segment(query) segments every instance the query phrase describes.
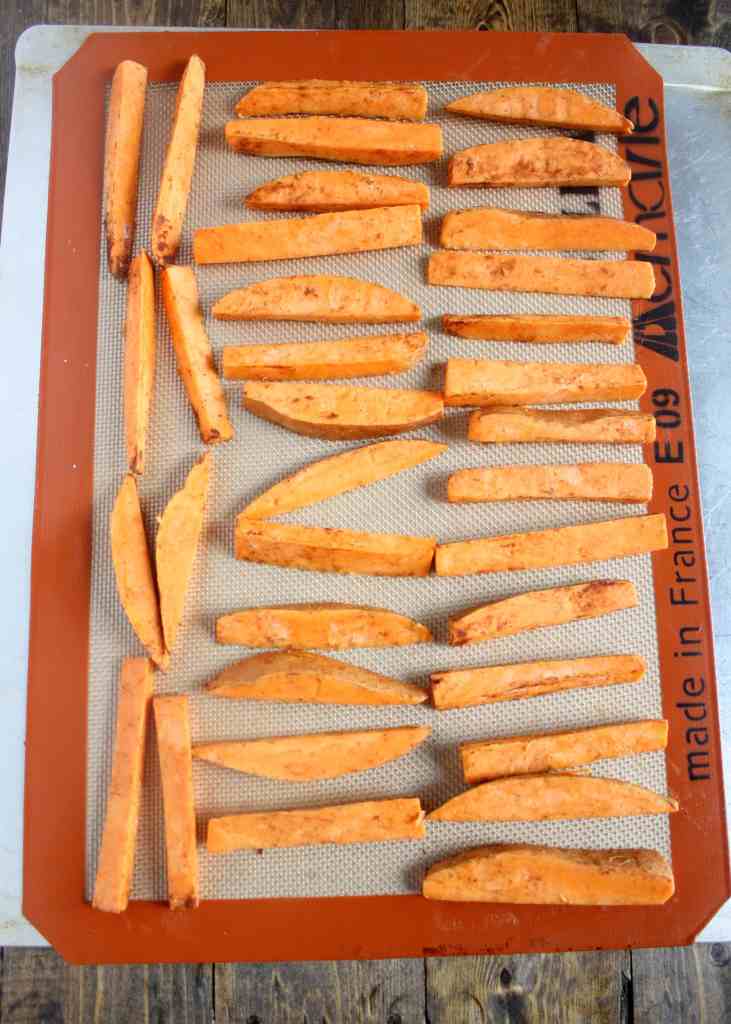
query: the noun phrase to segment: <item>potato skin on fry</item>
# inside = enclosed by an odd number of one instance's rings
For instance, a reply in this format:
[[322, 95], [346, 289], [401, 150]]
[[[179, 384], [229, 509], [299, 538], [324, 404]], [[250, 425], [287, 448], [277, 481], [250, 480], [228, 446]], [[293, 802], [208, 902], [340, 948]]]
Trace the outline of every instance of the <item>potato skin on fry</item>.
[[131, 472], [142, 475], [145, 468], [146, 444], [150, 409], [154, 385], [156, 352], [154, 272], [149, 258], [145, 252], [140, 252], [133, 260], [129, 268], [125, 330], [124, 365], [124, 393], [123, 398], [125, 431], [128, 465]]
[[245, 204], [249, 209], [324, 212], [417, 204], [425, 211], [429, 205], [429, 189], [427, 185], [401, 176], [340, 170], [327, 171], [306, 171], [267, 182], [251, 192], [245, 199]]
[[104, 170], [105, 211], [104, 216], [109, 270], [115, 277], [123, 278], [127, 275], [135, 236], [139, 163], [147, 82], [147, 68], [131, 60], [124, 60], [116, 67], [112, 82], [106, 131]]
[[468, 427], [468, 439], [484, 443], [529, 443], [533, 442], [616, 443], [648, 444], [656, 439], [656, 423], [653, 415], [625, 410], [609, 409], [587, 409], [557, 410], [529, 409], [516, 406], [496, 406], [475, 411], [470, 416]]
[[250, 90], [236, 104], [235, 111], [240, 117], [291, 114], [315, 114], [344, 115], [404, 120], [424, 120], [428, 102], [428, 95], [424, 87], [414, 83], [331, 80], [305, 80], [264, 82]]
[[633, 130], [633, 123], [617, 111], [605, 106], [575, 90], [548, 87], [522, 86], [488, 90], [462, 97], [446, 105], [445, 109], [451, 113], [502, 123], [516, 123], [529, 125], [584, 129], [607, 133], [627, 133]]
[[629, 339], [631, 332], [631, 322], [623, 317], [530, 314], [526, 315], [506, 315], [466, 316], [444, 315], [441, 320], [444, 331], [448, 334], [471, 339], [499, 341], [515, 341], [537, 343], [592, 341], [619, 344]]
[[626, 186], [632, 177], [629, 164], [616, 154], [596, 144], [564, 137], [535, 139], [526, 139], [475, 146], [456, 153], [449, 160], [448, 179], [449, 187], [511, 187], [579, 186], [583, 187]]

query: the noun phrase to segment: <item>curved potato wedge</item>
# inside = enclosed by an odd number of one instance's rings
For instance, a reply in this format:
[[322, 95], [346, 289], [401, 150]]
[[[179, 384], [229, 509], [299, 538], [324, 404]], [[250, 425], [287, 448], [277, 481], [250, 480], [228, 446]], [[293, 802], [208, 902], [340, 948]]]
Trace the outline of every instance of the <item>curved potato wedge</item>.
[[564, 214], [560, 216], [493, 208], [477, 208], [449, 212], [443, 217], [440, 234], [440, 245], [444, 248], [466, 250], [524, 250], [651, 251], [655, 248], [657, 237], [655, 233], [633, 222], [614, 218]]
[[236, 104], [235, 111], [240, 117], [292, 114], [315, 114], [359, 116], [401, 120], [422, 120], [426, 114], [428, 95], [424, 87], [414, 83], [326, 80], [304, 80], [264, 82], [248, 91]]
[[208, 692], [212, 695], [234, 699], [374, 706], [422, 704], [427, 700], [427, 692], [419, 686], [402, 682], [328, 657], [300, 652], [283, 651], [258, 654], [232, 665], [206, 684]]
[[123, 60], [116, 67], [112, 81], [105, 138], [104, 177], [105, 211], [104, 216], [109, 271], [116, 277], [124, 279], [129, 269], [135, 233], [138, 185], [138, 174], [148, 73], [147, 68], [131, 60]]
[[526, 86], [488, 90], [465, 96], [446, 105], [445, 109], [452, 113], [496, 122], [591, 130], [599, 132], [624, 134], [633, 130], [633, 123], [617, 111], [607, 107], [575, 90], [562, 88]]
[[343, 650], [366, 647], [400, 646], [430, 641], [432, 637], [427, 627], [391, 610], [334, 603], [273, 606], [246, 609], [219, 617], [216, 623], [216, 638], [218, 643], [257, 647], [273, 647], [294, 650], [322, 649]]
[[621, 157], [596, 144], [564, 137], [556, 137], [502, 142], [476, 146], [455, 153], [449, 161], [448, 182], [450, 187], [475, 187], [626, 186], [632, 177], [630, 167]]
[[456, 316], [447, 314], [442, 317], [443, 328], [447, 334], [470, 339], [539, 343], [578, 342], [591, 341], [618, 344], [627, 341], [631, 334], [631, 321], [623, 317], [560, 315], [549, 314]]
[[559, 442], [619, 444], [648, 444], [656, 439], [656, 421], [652, 414], [619, 409], [584, 409], [558, 410], [530, 409], [517, 406], [499, 406], [474, 411], [470, 416], [468, 427], [468, 439], [484, 443], [504, 443]]
[[283, 177], [261, 185], [246, 197], [245, 204], [249, 209], [325, 212], [417, 204], [425, 211], [429, 204], [429, 188], [425, 184], [396, 175], [374, 174], [363, 172], [334, 170], [330, 171], [309, 171]]

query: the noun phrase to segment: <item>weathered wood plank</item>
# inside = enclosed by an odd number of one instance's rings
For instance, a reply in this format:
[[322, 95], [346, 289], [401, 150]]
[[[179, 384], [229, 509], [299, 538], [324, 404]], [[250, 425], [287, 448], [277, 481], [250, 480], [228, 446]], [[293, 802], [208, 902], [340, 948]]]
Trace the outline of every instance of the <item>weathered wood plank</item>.
[[115, 0], [47, 0], [47, 22], [56, 24], [129, 25], [159, 25], [212, 27], [225, 25], [226, 9], [226, 0], [136, 0], [130, 3], [120, 3]]
[[577, 31], [576, 5], [575, 0], [487, 0], [443, 0], [439, 3], [432, 0], [405, 0], [405, 28], [434, 29], [440, 28], [457, 29], [481, 28], [485, 30], [508, 31]]
[[404, 27], [404, 0], [328, 0], [228, 0], [227, 26], [231, 27], [282, 28], [298, 29], [303, 28], [377, 29], [400, 29]]
[[675, 0], [577, 0], [579, 30], [590, 32], [624, 32], [632, 38], [643, 42], [704, 44], [729, 47], [731, 43], [731, 4], [726, 0], [696, 0], [692, 3], [679, 3]]
[[731, 1020], [731, 944], [697, 944], [679, 949], [638, 950], [632, 953], [632, 967], [634, 1024], [716, 1024]]

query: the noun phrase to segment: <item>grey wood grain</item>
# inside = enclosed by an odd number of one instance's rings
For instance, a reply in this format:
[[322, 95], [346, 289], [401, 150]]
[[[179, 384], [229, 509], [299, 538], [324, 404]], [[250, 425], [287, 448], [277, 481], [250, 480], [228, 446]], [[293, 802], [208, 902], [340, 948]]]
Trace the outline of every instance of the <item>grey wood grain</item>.
[[731, 1020], [731, 944], [697, 944], [680, 949], [635, 950], [632, 955], [632, 969], [634, 1024], [720, 1024]]
[[731, 3], [727, 0], [695, 0], [691, 2], [678, 2], [674, 0], [577, 0], [578, 24], [579, 31], [604, 32], [624, 32], [633, 39], [645, 42], [705, 44], [729, 48], [731, 44]]
[[447, 0], [435, 3], [431, 0], [405, 0], [405, 19], [407, 28], [426, 29], [462, 29], [479, 28], [485, 30], [508, 31], [577, 31], [576, 5], [575, 0], [486, 0]]

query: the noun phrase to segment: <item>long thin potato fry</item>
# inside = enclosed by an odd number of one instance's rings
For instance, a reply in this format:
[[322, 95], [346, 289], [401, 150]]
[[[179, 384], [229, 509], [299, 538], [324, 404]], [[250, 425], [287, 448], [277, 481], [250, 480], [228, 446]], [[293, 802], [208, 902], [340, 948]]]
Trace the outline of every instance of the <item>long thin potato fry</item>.
[[319, 159], [368, 165], [399, 166], [431, 162], [441, 158], [443, 152], [442, 131], [437, 124], [395, 124], [362, 118], [344, 118], [336, 120], [326, 117], [315, 116], [298, 118], [271, 118], [229, 121], [225, 127], [226, 139], [232, 150], [258, 156], [304, 156]]
[[505, 535], [440, 545], [436, 549], [435, 568], [438, 575], [463, 575], [473, 573], [522, 570], [600, 561], [664, 549], [668, 546], [667, 524], [665, 514], [653, 514], [524, 533]]
[[557, 905], [600, 906], [628, 906], [665, 904], [675, 891], [672, 867], [661, 854], [649, 849], [611, 849], [587, 850], [525, 845], [493, 845], [470, 850], [434, 864], [427, 870], [422, 889], [425, 898], [435, 900]]
[[342, 650], [364, 647], [400, 646], [430, 641], [432, 637], [427, 627], [395, 612], [385, 609], [330, 603], [307, 604], [261, 607], [241, 610], [218, 618], [216, 624], [217, 643], [241, 645], [251, 647], [272, 647], [293, 650], [323, 649]]
[[527, 86], [518, 86], [484, 91], [465, 96], [446, 105], [445, 109], [449, 112], [496, 122], [591, 130], [603, 133], [627, 133], [633, 130], [633, 123], [617, 111], [607, 107], [575, 90], [562, 88]]
[[448, 182], [450, 187], [513, 187], [577, 186], [582, 187], [625, 186], [630, 182], [631, 172], [629, 164], [619, 156], [596, 144], [564, 137], [552, 137], [509, 141], [476, 146], [456, 153], [449, 159]]
[[581, 443], [648, 444], [656, 439], [656, 423], [653, 414], [611, 409], [544, 410], [515, 407], [495, 407], [476, 411], [471, 414], [468, 427], [468, 438], [473, 441], [488, 443], [574, 442]]
[[104, 161], [105, 225], [109, 271], [116, 277], [124, 278], [129, 268], [136, 226], [138, 175], [147, 81], [147, 68], [131, 60], [123, 60], [116, 68], [112, 81], [107, 122]]
[[281, 524], [249, 519], [240, 514], [236, 519], [235, 540], [235, 554], [238, 559], [309, 570], [391, 576], [426, 576], [430, 572], [437, 538], [362, 532]]
[[174, 261], [180, 244], [181, 234], [189, 197], [199, 136], [206, 68], [198, 56], [193, 55], [189, 60], [180, 82], [170, 138], [165, 158], [157, 201], [152, 220], [151, 246], [153, 258], [159, 266], [163, 267]]
[[244, 849], [264, 849], [333, 843], [338, 844], [390, 841], [408, 839], [420, 839], [425, 836], [424, 813], [418, 798], [398, 798], [305, 809], [251, 813], [210, 819], [208, 823], [207, 848], [209, 853], [220, 853]]
[[133, 870], [143, 771], [146, 726], [153, 689], [152, 663], [146, 658], [126, 658], [123, 663], [120, 676], [114, 748], [104, 827], [100, 849], [92, 903], [97, 910], [119, 913], [127, 909]]
[[378, 706], [397, 705], [417, 705], [427, 701], [427, 692], [417, 685], [406, 683], [327, 657], [303, 652], [282, 651], [258, 654], [233, 664], [205, 685], [211, 695], [233, 699], [304, 703]]
[[565, 342], [583, 342], [587, 341], [619, 344], [631, 337], [631, 323], [627, 318], [617, 317], [539, 314], [522, 315], [490, 315], [468, 316], [444, 315], [442, 319], [443, 330], [448, 334], [470, 339], [540, 343]]
[[428, 102], [428, 94], [423, 86], [413, 83], [327, 80], [305, 80], [264, 82], [247, 92], [236, 104], [235, 111], [240, 117], [292, 114], [314, 114], [359, 116], [401, 120], [424, 120]]
[[433, 704], [437, 709], [442, 710], [527, 698], [564, 690], [638, 682], [645, 674], [645, 662], [637, 655], [615, 655], [556, 661], [530, 662], [474, 669], [454, 670], [431, 675]]
[[525, 465], [458, 470], [447, 479], [448, 502], [491, 502], [515, 500], [592, 500], [627, 503], [647, 503], [652, 497], [653, 479], [651, 468], [644, 464], [606, 463], [587, 463], [562, 465]]
[[247, 208], [277, 211], [299, 211], [322, 212], [374, 208], [415, 204], [426, 210], [429, 204], [429, 187], [423, 183], [399, 176], [354, 171], [335, 170], [331, 171], [308, 171], [279, 178], [261, 185], [245, 198]]
[[598, 617], [639, 605], [634, 583], [623, 580], [610, 580], [585, 583], [527, 592], [483, 605], [449, 620], [449, 643], [455, 645], [470, 644], [540, 628], [554, 626], [581, 619]]
[[170, 325], [179, 373], [184, 384], [197, 418], [202, 440], [208, 444], [230, 440], [235, 432], [229, 418], [224, 392], [214, 364], [212, 348], [205, 330], [195, 274], [191, 267], [174, 267], [165, 268], [162, 278], [162, 290], [167, 317]]
[[269, 518], [315, 504], [326, 499], [385, 479], [437, 457], [446, 451], [447, 445], [421, 440], [389, 440], [364, 446], [311, 463], [298, 472], [274, 485], [245, 507], [243, 511], [248, 518]]
[[129, 268], [125, 330], [124, 369], [124, 394], [123, 399], [125, 432], [128, 466], [131, 472], [143, 475], [145, 466], [147, 431], [154, 383], [156, 351], [154, 274], [151, 262], [145, 252], [140, 252], [133, 260]]
[[189, 701], [185, 695], [155, 696], [153, 704], [160, 768], [164, 816], [168, 897], [170, 909], [177, 910], [197, 907], [199, 903], [199, 886], [192, 767]]
[[227, 346], [223, 348], [222, 369], [224, 378], [250, 380], [304, 380], [361, 377], [404, 372], [422, 359], [426, 351], [427, 337], [422, 331], [409, 334], [400, 334], [361, 337], [328, 342], [301, 342], [278, 344], [256, 344], [241, 346]]
[[465, 781], [470, 785], [502, 777], [564, 770], [604, 759], [621, 757], [666, 749], [669, 723], [664, 719], [658, 719], [607, 725], [556, 733], [533, 734], [460, 744], [459, 749]]
[[633, 222], [614, 218], [573, 215], [552, 216], [545, 214], [493, 208], [477, 208], [446, 213], [442, 221], [439, 244], [447, 249], [520, 250], [653, 251], [657, 238], [655, 233]]
[[224, 320], [303, 321], [330, 323], [386, 323], [419, 321], [421, 314], [419, 307], [409, 299], [380, 285], [347, 277], [328, 275], [307, 275], [298, 277], [278, 278], [256, 283], [229, 293], [213, 305], [213, 317]]

